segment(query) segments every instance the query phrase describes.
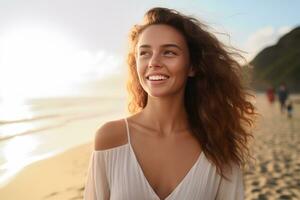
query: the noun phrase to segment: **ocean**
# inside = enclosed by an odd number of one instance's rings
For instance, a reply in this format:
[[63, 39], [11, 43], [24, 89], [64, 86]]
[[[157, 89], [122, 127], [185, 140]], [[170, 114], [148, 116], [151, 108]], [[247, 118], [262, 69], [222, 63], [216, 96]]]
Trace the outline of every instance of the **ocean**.
[[26, 166], [38, 160], [44, 159], [69, 149], [73, 147], [93, 141], [94, 135], [97, 128], [106, 121], [118, 118], [124, 117], [126, 112], [126, 100], [124, 96], [118, 97], [67, 97], [28, 99], [21, 102], [9, 104], [0, 102], [0, 187], [9, 181], [12, 177]]

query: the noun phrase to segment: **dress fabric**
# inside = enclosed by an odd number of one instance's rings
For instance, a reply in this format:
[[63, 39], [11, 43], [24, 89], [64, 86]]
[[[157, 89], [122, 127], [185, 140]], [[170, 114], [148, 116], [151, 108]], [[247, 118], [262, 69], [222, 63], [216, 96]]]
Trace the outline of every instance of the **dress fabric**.
[[[94, 150], [91, 157], [84, 192], [84, 200], [161, 200], [154, 191], [144, 175], [135, 155], [135, 153], [130, 142], [130, 134], [127, 119], [125, 118], [128, 139], [128, 143], [120, 146], [105, 150]], [[240, 200], [244, 199], [244, 195], [242, 171], [237, 165], [233, 165], [231, 170], [226, 173], [227, 180], [218, 174], [215, 166], [205, 157], [204, 153], [201, 153], [197, 160], [186, 175], [172, 192], [163, 200]]]

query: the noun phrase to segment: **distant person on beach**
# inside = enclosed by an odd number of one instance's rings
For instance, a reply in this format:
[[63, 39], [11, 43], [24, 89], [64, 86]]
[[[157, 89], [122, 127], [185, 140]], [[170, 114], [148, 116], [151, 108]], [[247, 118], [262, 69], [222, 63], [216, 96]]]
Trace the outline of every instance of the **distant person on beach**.
[[288, 91], [285, 83], [282, 83], [279, 88], [278, 91], [278, 98], [280, 105], [280, 109], [282, 113], [285, 111], [286, 107], [286, 101], [288, 97], [289, 93], [288, 95]]
[[288, 118], [292, 118], [293, 114], [293, 104], [292, 100], [289, 100], [287, 104], [287, 114]]
[[249, 156], [247, 144], [251, 134], [249, 126], [253, 125], [254, 107], [249, 99], [252, 95], [248, 93], [241, 79], [241, 66], [232, 56], [232, 50], [224, 46], [212, 33], [208, 32], [208, 27], [196, 19], [182, 14], [177, 11], [165, 8], [153, 8], [146, 13], [142, 24], [133, 26], [130, 36], [130, 47], [127, 59], [129, 70], [128, 90], [131, 97], [128, 108], [132, 115], [123, 119], [108, 122], [101, 126], [95, 135], [95, 148], [92, 155], [85, 188], [84, 199], [89, 200], [158, 200], [162, 199], [173, 200], [212, 200], [216, 199], [231, 200], [244, 200], [243, 177], [242, 168]]
[[275, 98], [275, 91], [273, 87], [269, 87], [271, 88], [268, 88], [266, 94], [267, 94], [267, 98], [270, 104], [271, 103], [272, 104], [274, 102]]

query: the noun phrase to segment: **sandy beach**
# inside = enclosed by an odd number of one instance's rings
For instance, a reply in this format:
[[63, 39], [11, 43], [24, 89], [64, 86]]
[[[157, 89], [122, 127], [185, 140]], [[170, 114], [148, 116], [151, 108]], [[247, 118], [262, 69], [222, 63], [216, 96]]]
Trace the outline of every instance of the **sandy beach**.
[[[60, 98], [41, 100], [28, 105], [38, 110], [31, 114], [36, 117], [31, 120], [22, 120], [12, 122], [7, 124], [8, 125], [15, 128], [24, 124], [31, 128], [30, 132], [25, 132], [18, 135], [12, 135], [7, 138], [0, 139], [0, 172], [1, 170], [0, 178], [4, 177], [7, 173], [6, 167], [21, 167], [21, 171], [11, 178], [3, 179], [6, 181], [0, 183], [0, 200], [22, 200], [59, 199], [63, 200], [68, 199], [81, 199], [89, 158], [93, 149], [92, 141], [97, 128], [106, 121], [124, 117], [125, 113], [123, 98], [117, 98]], [[51, 118], [45, 124], [43, 116], [47, 116], [58, 111], [61, 113]], [[41, 156], [41, 160], [32, 162], [30, 159]], [[4, 132], [6, 127], [6, 123], [2, 122], [1, 131]], [[23, 164], [28, 160], [32, 163], [24, 167]], [[42, 156], [46, 154], [50, 154], [45, 158]]]
[[[257, 199], [261, 200], [266, 199], [300, 199], [300, 138], [300, 104], [294, 104], [294, 115], [292, 119], [288, 119], [286, 115], [280, 113], [278, 104], [269, 105], [264, 96], [258, 96], [256, 105], [261, 116], [254, 131], [254, 140], [251, 150], [256, 161], [250, 168], [245, 169], [244, 176], [245, 191], [247, 200]], [[0, 189], [0, 200], [69, 200], [82, 199], [86, 175], [90, 156], [94, 145], [90, 143], [71, 149], [63, 153], [45, 160], [34, 163], [28, 166], [23, 170], [7, 185]]]
[[296, 200], [300, 199], [300, 117], [300, 95], [295, 95], [291, 97], [293, 100], [294, 113], [292, 118], [288, 118], [286, 113], [281, 113], [280, 111], [278, 101], [271, 105], [266, 99], [264, 95], [258, 95], [256, 105], [261, 116], [258, 118], [256, 127], [253, 132], [254, 134], [254, 140], [251, 146], [252, 154], [255, 160], [252, 166], [244, 171], [244, 180], [246, 192], [246, 199], [264, 200], [269, 199], [289, 200], [291, 199]]
[[39, 161], [28, 166], [17, 175], [10, 183], [0, 190], [0, 200], [52, 200], [82, 199], [83, 190], [84, 184], [83, 184], [86, 174], [86, 170], [88, 166], [89, 157], [92, 150], [92, 144], [86, 144], [45, 160]]

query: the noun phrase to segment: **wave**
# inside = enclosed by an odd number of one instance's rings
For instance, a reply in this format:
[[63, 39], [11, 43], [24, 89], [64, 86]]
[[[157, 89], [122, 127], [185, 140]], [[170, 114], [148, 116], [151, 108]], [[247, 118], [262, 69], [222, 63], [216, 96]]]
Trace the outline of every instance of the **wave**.
[[51, 115], [39, 116], [31, 118], [25, 118], [10, 120], [0, 120], [0, 125], [10, 124], [13, 123], [17, 123], [30, 122], [39, 120], [48, 119], [54, 118], [62, 116], [63, 115], [59, 115], [55, 114], [57, 115]]
[[[100, 97], [85, 98], [79, 97], [77, 98], [64, 98], [42, 99], [33, 99], [23, 104], [20, 110], [15, 109], [13, 113], [9, 113], [10, 115], [5, 116], [5, 111], [0, 120], [0, 141], [7, 140], [18, 136], [37, 133], [43, 131], [61, 127], [66, 125], [66, 124], [74, 121], [87, 119], [111, 113], [120, 105], [123, 99], [122, 98]], [[12, 116], [12, 120], [8, 118]]]
[[[8, 140], [9, 139], [19, 136], [24, 135], [37, 133], [42, 131], [49, 130], [65, 126], [67, 124], [75, 121], [88, 119], [98, 117], [103, 115], [103, 112], [99, 113], [97, 113], [82, 115], [83, 114], [69, 118], [61, 120], [58, 122], [53, 122], [53, 124], [45, 126], [39, 127], [37, 127], [37, 128], [19, 132], [20, 133], [15, 133], [8, 135], [0, 137], [0, 141]], [[35, 120], [42, 119], [44, 119], [44, 117], [39, 117], [41, 118], [35, 118]], [[23, 120], [21, 121], [23, 122], [27, 122], [29, 121]], [[17, 124], [19, 122], [18, 120]]]

